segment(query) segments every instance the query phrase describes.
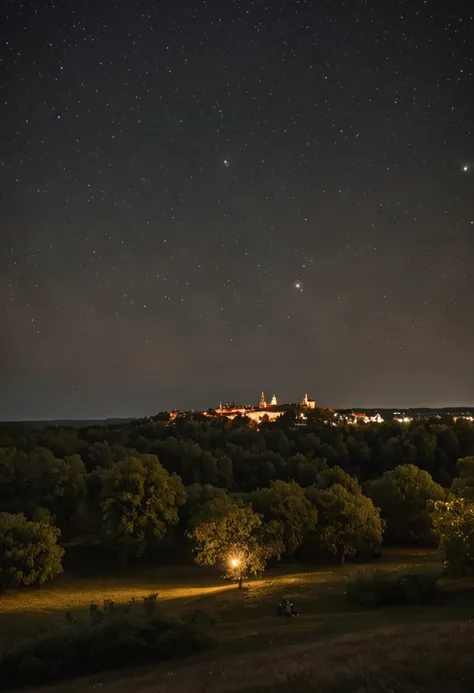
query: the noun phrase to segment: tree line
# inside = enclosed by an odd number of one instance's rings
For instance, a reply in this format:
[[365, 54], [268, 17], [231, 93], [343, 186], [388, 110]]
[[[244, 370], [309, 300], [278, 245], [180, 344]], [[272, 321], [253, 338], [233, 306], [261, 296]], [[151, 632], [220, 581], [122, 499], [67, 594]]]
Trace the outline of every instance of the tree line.
[[474, 500], [474, 425], [461, 419], [423, 419], [407, 424], [391, 423], [333, 427], [329, 413], [315, 409], [302, 427], [295, 413], [256, 426], [243, 416], [231, 421], [219, 416], [184, 415], [171, 422], [164, 415], [120, 425], [76, 428], [44, 427], [18, 424], [0, 427], [0, 586], [31, 584], [54, 577], [60, 570], [64, 551], [73, 545], [96, 546], [123, 565], [131, 560], [154, 559], [178, 547], [193, 547], [195, 560], [202, 565], [221, 565], [229, 576], [240, 579], [247, 574], [261, 572], [268, 560], [286, 558], [309, 560], [332, 556], [341, 561], [351, 555], [374, 555], [383, 543], [434, 545], [444, 531], [443, 547], [454, 556], [467, 551], [468, 538], [455, 545], [445, 537], [454, 512], [468, 537], [470, 505]]

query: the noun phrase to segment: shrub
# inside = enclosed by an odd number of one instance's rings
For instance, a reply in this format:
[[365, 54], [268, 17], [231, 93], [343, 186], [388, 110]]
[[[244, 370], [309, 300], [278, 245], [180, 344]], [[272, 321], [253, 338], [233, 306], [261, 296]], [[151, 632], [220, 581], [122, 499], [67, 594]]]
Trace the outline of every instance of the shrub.
[[[188, 655], [200, 651], [211, 644], [210, 636], [197, 624], [155, 615], [151, 618], [117, 609], [100, 610], [96, 605], [91, 605], [91, 620], [73, 623], [25, 643], [3, 654], [0, 660], [0, 680], [5, 687], [36, 686], [64, 679], [108, 669], [114, 669]], [[95, 615], [101, 613], [100, 621]]]
[[109, 599], [104, 599], [103, 605], [104, 611], [104, 612], [108, 613], [113, 611], [115, 606], [115, 602], [113, 600]]
[[98, 625], [102, 621], [104, 616], [104, 612], [100, 609], [98, 605], [92, 602], [89, 607], [89, 612], [92, 626]]
[[65, 616], [66, 620], [69, 625], [72, 625], [78, 621], [70, 611], [65, 612]]
[[440, 571], [433, 570], [422, 567], [404, 571], [360, 571], [348, 584], [346, 590], [346, 597], [352, 603], [368, 608], [392, 605], [420, 605], [434, 602], [439, 594], [438, 582], [440, 575]]
[[143, 597], [143, 605], [144, 611], [146, 616], [150, 618], [154, 615], [158, 594], [159, 593], [153, 593]]
[[207, 611], [197, 610], [193, 610], [188, 612], [184, 614], [182, 618], [184, 622], [205, 629], [215, 625], [216, 619]]

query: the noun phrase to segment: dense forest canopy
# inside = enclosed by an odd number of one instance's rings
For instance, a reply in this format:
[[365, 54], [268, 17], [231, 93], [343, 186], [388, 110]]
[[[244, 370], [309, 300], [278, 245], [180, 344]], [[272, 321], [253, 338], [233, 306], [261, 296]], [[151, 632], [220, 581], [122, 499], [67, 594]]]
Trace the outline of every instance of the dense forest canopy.
[[449, 494], [472, 496], [474, 425], [467, 419], [442, 416], [419, 418], [407, 424], [394, 421], [355, 425], [333, 425], [327, 411], [315, 409], [303, 423], [294, 410], [272, 422], [264, 422], [257, 426], [242, 416], [231, 421], [222, 416], [182, 415], [171, 421], [164, 415], [126, 422], [86, 425], [78, 427], [5, 424], [0, 427], [0, 513], [22, 514], [27, 521], [45, 522], [59, 529], [62, 546], [95, 545], [124, 561], [160, 554], [160, 548], [187, 544], [194, 521], [209, 504], [223, 503], [226, 495], [241, 507], [251, 506], [261, 519], [277, 532], [281, 556], [304, 554], [306, 558], [330, 552], [341, 557], [363, 551], [375, 550], [382, 540], [398, 543], [434, 541], [433, 529], [426, 509], [429, 502], [445, 501]]

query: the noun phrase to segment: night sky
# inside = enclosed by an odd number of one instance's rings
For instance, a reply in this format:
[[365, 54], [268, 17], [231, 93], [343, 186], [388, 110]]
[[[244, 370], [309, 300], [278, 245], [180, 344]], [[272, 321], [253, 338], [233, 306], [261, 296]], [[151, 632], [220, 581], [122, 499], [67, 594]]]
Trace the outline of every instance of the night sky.
[[194, 0], [107, 2], [76, 0], [24, 2], [9, 0], [0, 21], [0, 166], [0, 419], [148, 416], [164, 409], [217, 407], [220, 399], [254, 404], [263, 390], [283, 402], [300, 400], [306, 392], [322, 405], [370, 407], [474, 404], [474, 10], [466, 0], [306, 0]]

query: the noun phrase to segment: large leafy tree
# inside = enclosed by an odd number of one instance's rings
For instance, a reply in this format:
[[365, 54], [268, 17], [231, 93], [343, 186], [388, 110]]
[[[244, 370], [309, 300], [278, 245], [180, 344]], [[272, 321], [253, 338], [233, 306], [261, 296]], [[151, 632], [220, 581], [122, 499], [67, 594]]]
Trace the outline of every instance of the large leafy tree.
[[416, 425], [411, 432], [410, 430], [409, 438], [411, 442], [416, 448], [416, 463], [420, 468], [431, 471], [434, 471], [434, 465], [436, 449], [436, 436], [429, 431], [424, 425]]
[[307, 490], [307, 496], [318, 510], [319, 516], [318, 528], [314, 536], [315, 543], [321, 550], [338, 557], [343, 564], [346, 557], [361, 553], [369, 553], [379, 548], [382, 542], [384, 525], [377, 508], [373, 505], [372, 501], [360, 492], [353, 493], [339, 483], [335, 483], [328, 488], [322, 489], [315, 487]]
[[189, 525], [192, 519], [196, 517], [203, 506], [214, 498], [227, 495], [224, 489], [208, 485], [203, 485], [196, 483], [189, 486], [185, 487], [186, 501], [180, 513], [180, 525], [185, 528]]
[[73, 455], [64, 459], [55, 458], [43, 467], [41, 483], [42, 487], [42, 496], [41, 505], [47, 508], [51, 513], [56, 524], [64, 535], [69, 536], [78, 532], [80, 527], [81, 514], [84, 510], [87, 495], [86, 482], [86, 470], [80, 455]]
[[28, 453], [13, 449], [0, 451], [0, 509], [11, 513], [22, 513], [31, 519], [39, 508], [43, 507], [49, 510], [55, 523], [64, 534], [71, 534], [76, 527], [80, 508], [86, 501], [86, 471], [80, 455], [73, 455], [64, 459], [55, 458], [52, 452], [45, 448], [36, 448]]
[[288, 483], [283, 481], [271, 482], [270, 488], [259, 490], [251, 494], [250, 500], [256, 511], [262, 513], [267, 522], [274, 522], [274, 526], [278, 531], [285, 548], [285, 552], [290, 555], [294, 553], [308, 533], [314, 531], [317, 523], [318, 515], [317, 509], [313, 506], [306, 497], [303, 488], [297, 483], [293, 481]]
[[433, 480], [429, 473], [413, 465], [401, 465], [392, 470], [385, 473], [382, 477], [371, 482], [368, 486], [368, 493], [377, 507], [381, 509], [381, 516], [386, 522], [387, 536], [390, 541], [398, 543], [405, 542], [415, 542], [430, 543], [434, 539], [430, 514], [427, 505], [428, 501], [444, 500], [446, 496], [445, 490]]
[[458, 459], [456, 467], [457, 476], [453, 481], [451, 488], [451, 492], [457, 497], [464, 498], [474, 502], [474, 456]]
[[[286, 464], [289, 478], [294, 480], [303, 487], [307, 487], [315, 483], [319, 471], [324, 462], [324, 460], [317, 458], [307, 458], [304, 454], [298, 453], [287, 460]], [[304, 447], [311, 445], [313, 441], [309, 440], [310, 436], [307, 436], [302, 439]]]
[[349, 475], [340, 466], [328, 466], [327, 463], [320, 463], [320, 469], [316, 478], [315, 486], [322, 489], [328, 489], [337, 484], [344, 487], [348, 492], [355, 494], [359, 494], [363, 492], [358, 481], [355, 477]]
[[441, 550], [443, 551], [446, 564], [456, 575], [464, 575], [474, 568], [474, 502], [462, 498], [457, 498], [448, 502], [438, 501], [434, 504], [432, 515], [433, 525], [438, 537]]
[[0, 592], [9, 587], [29, 586], [36, 584], [42, 584], [58, 575], [62, 570], [62, 560], [65, 551], [56, 543], [60, 533], [57, 528], [45, 522], [29, 522], [23, 514], [0, 513]]
[[205, 504], [192, 524], [188, 534], [194, 545], [196, 564], [203, 566], [213, 566], [217, 564], [222, 565], [226, 577], [237, 581], [240, 589], [243, 581], [249, 574], [258, 575], [263, 572], [269, 559], [280, 556], [284, 548], [280, 539], [276, 528], [272, 525], [264, 525], [262, 517], [253, 510], [251, 506], [232, 500], [228, 495], [217, 497]]
[[144, 454], [130, 457], [115, 463], [108, 469], [101, 472], [102, 487], [101, 492], [102, 530], [104, 542], [117, 553], [122, 564], [129, 558], [141, 556], [153, 544], [154, 540], [162, 538], [169, 528], [178, 522], [178, 510], [185, 501], [185, 492], [180, 478], [174, 474], [170, 475], [161, 465], [156, 456]]

